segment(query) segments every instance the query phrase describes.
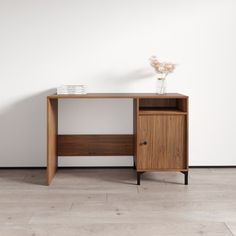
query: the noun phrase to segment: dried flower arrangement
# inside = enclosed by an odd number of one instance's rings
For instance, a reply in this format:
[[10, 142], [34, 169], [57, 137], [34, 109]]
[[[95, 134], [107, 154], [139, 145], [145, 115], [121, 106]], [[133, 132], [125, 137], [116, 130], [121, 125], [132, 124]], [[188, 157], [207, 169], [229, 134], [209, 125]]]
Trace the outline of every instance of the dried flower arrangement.
[[152, 56], [149, 60], [151, 65], [155, 70], [158, 73], [156, 74], [160, 74], [164, 75], [161, 77], [159, 75], [157, 79], [161, 81], [161, 85], [158, 88], [158, 93], [162, 94], [166, 93], [166, 85], [165, 81], [168, 74], [173, 72], [175, 69], [175, 64], [167, 62], [159, 62], [159, 61], [156, 56]]

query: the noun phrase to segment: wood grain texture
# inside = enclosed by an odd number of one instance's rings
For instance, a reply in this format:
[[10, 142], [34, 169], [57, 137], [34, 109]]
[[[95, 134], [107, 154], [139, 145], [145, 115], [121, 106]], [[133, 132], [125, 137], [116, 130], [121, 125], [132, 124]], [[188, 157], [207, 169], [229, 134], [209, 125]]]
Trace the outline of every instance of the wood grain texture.
[[142, 114], [139, 118], [139, 125], [138, 156], [138, 163], [137, 167], [138, 171], [147, 170], [182, 170], [187, 168], [185, 147], [186, 147], [186, 115], [175, 115], [147, 116], [142, 116]]
[[140, 108], [176, 108], [177, 106], [177, 99], [175, 98], [157, 98], [159, 99], [153, 98], [140, 98], [139, 104]]
[[186, 139], [185, 143], [186, 142], [185, 150], [186, 156], [186, 160], [187, 168], [189, 168], [189, 98], [188, 96], [185, 100], [184, 98], [184, 105], [185, 103], [184, 110], [186, 110], [187, 113], [186, 118], [186, 129], [185, 131]]
[[58, 141], [57, 150], [58, 156], [112, 156], [133, 155], [134, 151], [133, 150], [133, 135], [58, 135]]
[[162, 109], [164, 110], [160, 109], [156, 109], [150, 108], [149, 109], [141, 110], [139, 112], [140, 115], [169, 115], [167, 114], [172, 115], [186, 115], [187, 113], [188, 112], [184, 112], [179, 110], [173, 109], [174, 110], [168, 109], [169, 110]]
[[139, 99], [134, 99], [133, 102], [133, 136], [134, 134], [133, 143], [133, 153], [134, 151], [133, 155], [134, 167], [136, 167], [137, 157], [137, 132], [138, 126], [137, 128], [138, 123], [137, 120], [138, 120], [139, 104]]
[[188, 98], [180, 98], [182, 99], [177, 99], [177, 105], [178, 109], [184, 112], [187, 112], [188, 110]]
[[[176, 93], [170, 93], [163, 95], [152, 93], [90, 93], [85, 95], [54, 95], [48, 96], [48, 183], [49, 185], [56, 171], [57, 165], [57, 156], [112, 156], [133, 155], [137, 171], [188, 171], [188, 96]], [[116, 99], [128, 98], [133, 99], [133, 135], [57, 135], [57, 103], [58, 99], [84, 99], [82, 98], [97, 99], [103, 99], [118, 98]], [[147, 146], [139, 143], [144, 141], [149, 138]]]
[[47, 184], [49, 185], [51, 182], [56, 172], [58, 163], [57, 150], [57, 142], [58, 122], [58, 101], [53, 99], [47, 99]]
[[73, 236], [77, 235], [86, 236], [141, 236], [145, 235], [150, 236], [231, 236], [236, 234], [236, 168], [218, 169], [190, 169], [190, 176], [191, 186], [182, 186], [182, 173], [151, 172], [143, 174], [142, 186], [135, 185], [135, 173], [132, 169], [84, 168], [60, 168], [56, 175], [53, 184], [50, 188], [44, 186], [46, 178], [44, 169], [1, 169], [0, 174], [1, 191], [0, 196], [0, 236]]
[[99, 98], [103, 99], [110, 98], [116, 98], [120, 99], [125, 98], [158, 98], [162, 99], [175, 98], [187, 98], [187, 96], [181, 94], [175, 93], [169, 93], [162, 95], [154, 93], [87, 93], [89, 94], [81, 95], [52, 95], [48, 96], [48, 98], [53, 99], [69, 99], [94, 98]]

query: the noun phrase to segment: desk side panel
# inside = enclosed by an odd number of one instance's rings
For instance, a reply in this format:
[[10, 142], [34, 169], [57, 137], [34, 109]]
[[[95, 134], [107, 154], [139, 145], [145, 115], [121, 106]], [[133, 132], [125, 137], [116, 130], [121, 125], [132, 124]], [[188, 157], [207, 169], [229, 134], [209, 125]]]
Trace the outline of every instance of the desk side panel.
[[49, 99], [48, 97], [47, 102], [47, 183], [49, 186], [56, 172], [58, 163], [57, 150], [57, 143], [58, 123], [58, 100], [56, 99]]

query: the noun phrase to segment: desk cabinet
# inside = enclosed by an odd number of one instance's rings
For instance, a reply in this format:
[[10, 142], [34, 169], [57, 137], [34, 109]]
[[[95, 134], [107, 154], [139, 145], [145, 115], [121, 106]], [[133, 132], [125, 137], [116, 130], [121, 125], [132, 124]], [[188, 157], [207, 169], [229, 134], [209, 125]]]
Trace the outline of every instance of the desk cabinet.
[[[47, 177], [48, 185], [50, 184], [57, 170], [58, 162], [58, 156], [121, 156], [134, 155], [134, 166], [137, 172], [137, 183], [139, 186], [141, 174], [148, 171], [178, 171], [183, 173], [185, 177], [185, 184], [188, 184], [188, 97], [180, 94], [168, 94], [162, 95], [147, 93], [105, 93], [101, 94], [71, 95], [52, 95], [47, 97]], [[58, 134], [58, 99], [133, 99], [133, 134], [92, 134], [88, 135], [78, 134]]]
[[188, 100], [186, 99], [176, 97], [172, 98], [167, 98], [146, 98], [145, 99], [141, 98], [137, 101], [136, 108], [137, 111], [136, 116], [137, 121], [136, 128], [136, 145], [137, 151], [136, 155], [137, 183], [140, 184], [140, 177], [142, 173], [149, 171], [181, 171], [185, 176], [185, 184], [188, 184], [188, 175], [187, 138], [188, 132], [187, 128], [188, 112]]

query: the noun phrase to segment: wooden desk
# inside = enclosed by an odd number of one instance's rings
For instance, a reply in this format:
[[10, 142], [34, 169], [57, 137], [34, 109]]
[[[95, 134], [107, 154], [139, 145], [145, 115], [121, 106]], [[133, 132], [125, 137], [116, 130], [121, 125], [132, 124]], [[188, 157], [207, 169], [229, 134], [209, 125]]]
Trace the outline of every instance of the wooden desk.
[[[140, 184], [140, 178], [141, 174], [147, 171], [179, 171], [183, 173], [185, 177], [185, 184], [188, 184], [188, 97], [177, 93], [170, 93], [163, 95], [159, 95], [152, 93], [92, 93], [84, 95], [52, 95], [47, 97], [47, 183], [50, 184], [56, 172], [58, 165], [58, 156], [111, 156], [134, 155], [134, 166], [137, 172], [137, 184]], [[61, 99], [116, 99], [133, 99], [133, 135], [124, 134], [102, 135], [62, 135], [58, 134], [58, 100]]]

